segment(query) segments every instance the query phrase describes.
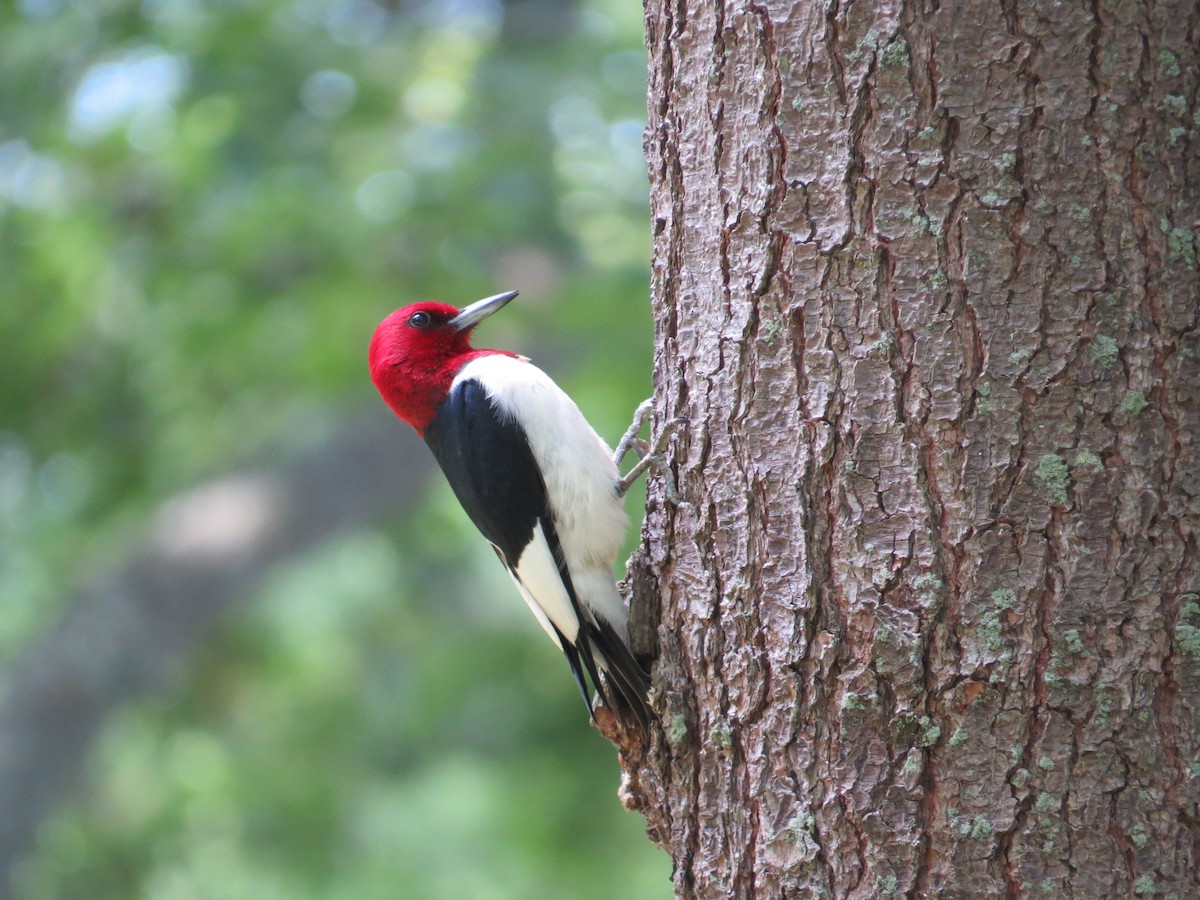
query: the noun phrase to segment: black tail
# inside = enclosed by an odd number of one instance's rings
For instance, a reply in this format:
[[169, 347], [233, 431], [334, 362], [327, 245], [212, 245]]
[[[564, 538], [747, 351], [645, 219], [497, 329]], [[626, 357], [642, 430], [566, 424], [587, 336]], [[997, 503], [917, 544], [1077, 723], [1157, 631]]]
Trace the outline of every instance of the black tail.
[[[652, 716], [647, 697], [650, 684], [649, 676], [636, 659], [624, 640], [608, 622], [598, 618], [596, 625], [586, 629], [586, 642], [579, 650], [599, 693], [607, 706], [613, 709], [624, 727], [635, 721], [647, 733]], [[603, 676], [598, 676], [596, 668], [603, 669]]]
[[590, 715], [592, 706], [584, 675], [584, 669], [606, 706], [613, 710], [625, 728], [635, 720], [646, 734], [652, 717], [647, 696], [650, 684], [649, 674], [639, 664], [624, 640], [609, 622], [584, 609], [576, 593], [570, 570], [567, 566], [552, 514], [548, 513], [539, 519], [579, 625], [575, 643], [571, 644], [556, 627], [556, 632]]
[[611, 709], [625, 728], [635, 723], [646, 734], [652, 717], [647, 697], [650, 684], [649, 676], [611, 625], [601, 619], [598, 625], [583, 625], [573, 645], [559, 632], [559, 641], [589, 712], [592, 713], [591, 695], [587, 683], [589, 679], [605, 705]]

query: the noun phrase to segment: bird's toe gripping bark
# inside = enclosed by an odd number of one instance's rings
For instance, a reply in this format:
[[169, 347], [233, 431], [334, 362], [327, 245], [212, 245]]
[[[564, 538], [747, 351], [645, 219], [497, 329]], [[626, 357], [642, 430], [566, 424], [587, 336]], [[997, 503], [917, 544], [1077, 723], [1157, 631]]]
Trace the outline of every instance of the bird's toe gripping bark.
[[690, 420], [685, 417], [676, 417], [664, 424], [654, 442], [647, 442], [638, 436], [652, 409], [652, 398], [639, 404], [629, 428], [623, 436], [614, 453], [614, 462], [618, 467], [629, 450], [634, 449], [640, 456], [639, 461], [616, 484], [618, 496], [623, 496], [634, 481], [652, 467], [664, 480], [664, 494], [668, 501], [677, 506], [681, 503], [672, 473], [666, 461], [665, 450], [674, 434], [690, 425]]

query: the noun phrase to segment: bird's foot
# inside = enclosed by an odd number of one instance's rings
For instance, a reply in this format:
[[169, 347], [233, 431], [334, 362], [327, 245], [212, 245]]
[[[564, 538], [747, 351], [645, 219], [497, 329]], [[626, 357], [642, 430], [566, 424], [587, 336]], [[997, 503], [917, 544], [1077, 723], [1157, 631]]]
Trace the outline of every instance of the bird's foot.
[[665, 452], [671, 438], [679, 431], [691, 424], [687, 417], [677, 417], [666, 422], [653, 442], [647, 442], [638, 436], [652, 410], [652, 398], [639, 404], [629, 428], [623, 436], [614, 453], [614, 462], [618, 467], [631, 448], [638, 452], [640, 459], [628, 472], [617, 481], [617, 496], [624, 496], [633, 482], [651, 467], [664, 478], [664, 497], [675, 506], [681, 503], [672, 474], [665, 458]]

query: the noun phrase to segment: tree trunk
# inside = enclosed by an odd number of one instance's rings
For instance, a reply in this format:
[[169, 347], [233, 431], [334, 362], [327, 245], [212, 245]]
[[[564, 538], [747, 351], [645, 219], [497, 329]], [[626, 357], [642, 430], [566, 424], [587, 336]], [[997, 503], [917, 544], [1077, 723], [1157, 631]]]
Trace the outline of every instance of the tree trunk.
[[673, 854], [680, 897], [1030, 897], [1197, 896], [1200, 800], [1200, 568], [1196, 534], [1200, 490], [1197, 236], [1200, 139], [1197, 74], [1200, 9], [1193, 0], [1005, 3], [646, 2], [651, 74], [648, 148], [654, 220], [657, 418], [687, 414], [694, 424], [673, 458], [685, 504], [673, 508], [653, 492], [643, 547], [633, 564], [635, 639], [656, 656], [654, 683], [664, 727], [626, 784], [627, 799], [647, 815], [651, 836]]

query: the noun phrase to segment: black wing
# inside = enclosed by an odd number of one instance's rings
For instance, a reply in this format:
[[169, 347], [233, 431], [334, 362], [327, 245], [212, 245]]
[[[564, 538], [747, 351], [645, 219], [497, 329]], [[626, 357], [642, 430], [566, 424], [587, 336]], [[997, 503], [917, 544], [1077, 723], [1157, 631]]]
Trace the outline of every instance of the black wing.
[[457, 384], [438, 409], [425, 431], [425, 439], [446, 476], [460, 503], [475, 525], [500, 552], [509, 568], [515, 566], [533, 535], [539, 519], [547, 514], [548, 504], [546, 489], [523, 430], [517, 424], [504, 422], [483, 386], [473, 378]]

